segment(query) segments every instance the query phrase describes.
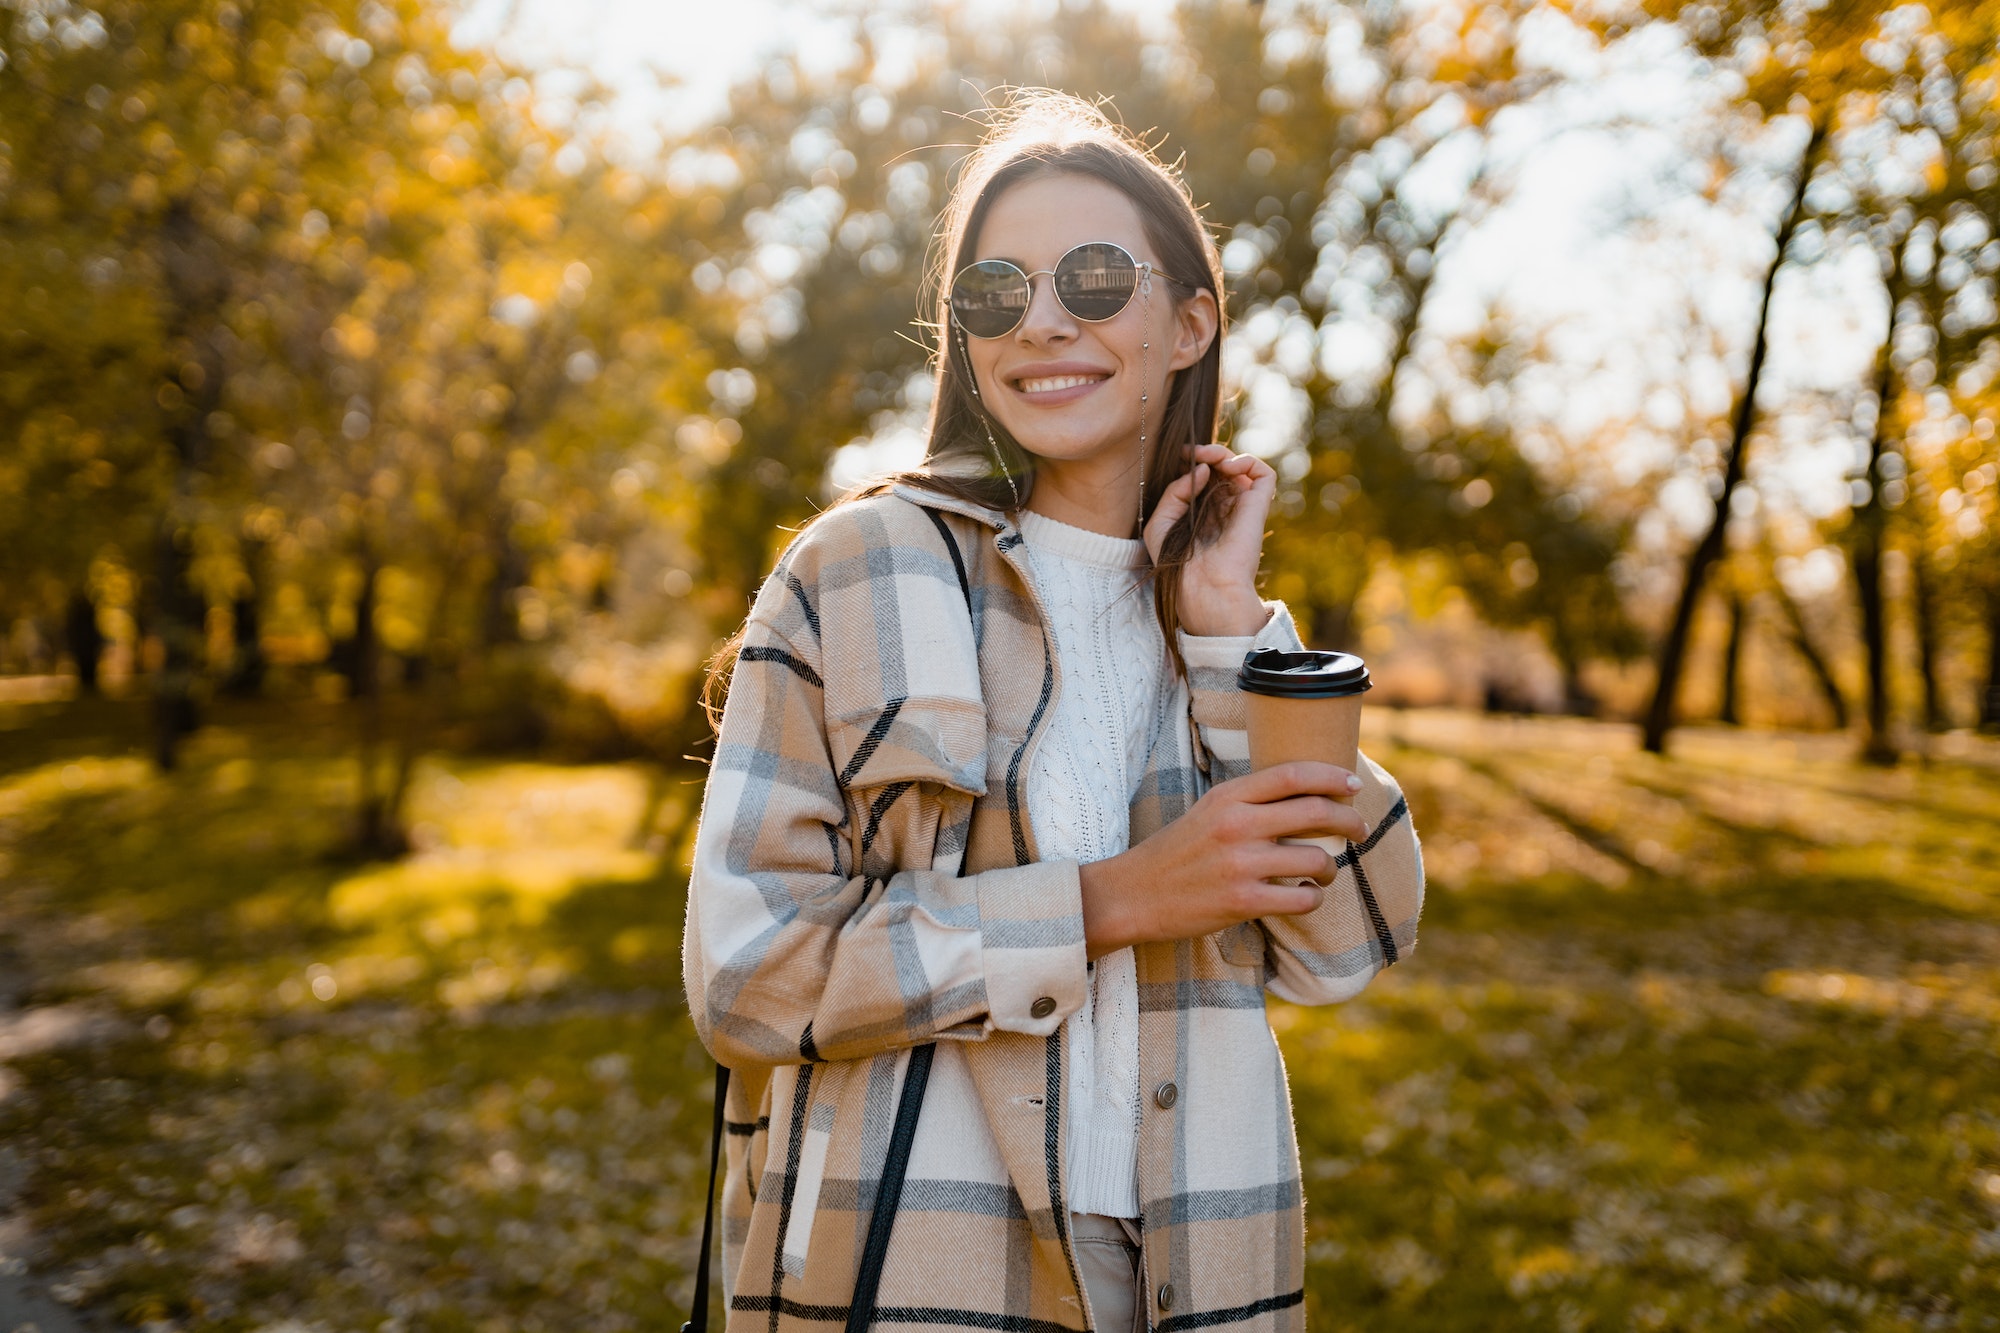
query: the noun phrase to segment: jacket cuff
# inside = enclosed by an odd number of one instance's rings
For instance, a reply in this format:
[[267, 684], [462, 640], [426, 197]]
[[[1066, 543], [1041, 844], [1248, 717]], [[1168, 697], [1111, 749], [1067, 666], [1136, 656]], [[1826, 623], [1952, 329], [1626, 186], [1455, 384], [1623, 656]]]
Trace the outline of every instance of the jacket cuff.
[[1047, 1037], [1085, 1002], [1088, 980], [1078, 863], [1071, 861], [1048, 861], [984, 872], [973, 877], [979, 904], [982, 965], [988, 999], [987, 1029]]
[[1178, 634], [1178, 643], [1188, 668], [1192, 719], [1201, 728], [1242, 732], [1247, 729], [1247, 711], [1236, 678], [1247, 652], [1268, 648], [1299, 652], [1304, 647], [1285, 603], [1275, 600], [1264, 603], [1271, 613], [1264, 627], [1254, 636], [1227, 636], [1207, 637]]

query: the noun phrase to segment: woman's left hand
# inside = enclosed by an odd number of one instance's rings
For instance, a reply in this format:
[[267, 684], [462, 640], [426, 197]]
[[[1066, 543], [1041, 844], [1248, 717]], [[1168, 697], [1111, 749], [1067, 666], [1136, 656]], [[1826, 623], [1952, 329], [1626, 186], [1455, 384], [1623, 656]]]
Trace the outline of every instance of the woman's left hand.
[[1195, 446], [1193, 468], [1168, 487], [1142, 533], [1149, 554], [1157, 562], [1167, 532], [1183, 517], [1212, 474], [1221, 477], [1230, 488], [1228, 513], [1222, 532], [1214, 542], [1195, 546], [1180, 574], [1180, 618], [1185, 632], [1197, 636], [1249, 636], [1259, 632], [1269, 616], [1255, 588], [1266, 519], [1275, 497], [1276, 475], [1268, 464], [1252, 455], [1236, 454], [1218, 443]]

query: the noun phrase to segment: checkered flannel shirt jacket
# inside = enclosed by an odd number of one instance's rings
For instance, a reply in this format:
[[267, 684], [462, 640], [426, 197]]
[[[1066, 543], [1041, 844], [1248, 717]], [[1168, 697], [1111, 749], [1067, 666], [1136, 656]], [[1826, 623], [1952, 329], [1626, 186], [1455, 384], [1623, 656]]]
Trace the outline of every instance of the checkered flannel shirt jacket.
[[[1088, 983], [1077, 864], [1038, 860], [1023, 785], [1062, 681], [1015, 526], [1004, 513], [904, 487], [829, 509], [795, 538], [756, 598], [730, 690], [695, 842], [683, 962], [692, 1017], [707, 1048], [731, 1069], [723, 1238], [728, 1330], [827, 1330], [844, 1322], [911, 1047], [938, 1044], [882, 1280], [877, 1325], [1052, 1333], [1089, 1327], [1065, 1206], [1066, 1018], [1083, 1004]], [[1419, 848], [1401, 792], [1387, 772], [1363, 757], [1358, 805], [1372, 832], [1345, 854], [1323, 905], [1308, 915], [1265, 918], [1201, 938], [1137, 946], [1142, 1107], [1137, 1166], [1150, 1329], [1298, 1329], [1304, 1326], [1302, 1188], [1286, 1079], [1264, 1008], [1265, 991], [1305, 1005], [1345, 1000], [1413, 947], [1424, 885]], [[1217, 652], [1184, 635], [1190, 680], [1169, 679], [1150, 758], [1129, 813], [1134, 844], [1185, 812], [1209, 785], [1249, 771], [1244, 706], [1234, 680], [1243, 641]], [[1255, 647], [1298, 648], [1291, 616], [1277, 603]]]

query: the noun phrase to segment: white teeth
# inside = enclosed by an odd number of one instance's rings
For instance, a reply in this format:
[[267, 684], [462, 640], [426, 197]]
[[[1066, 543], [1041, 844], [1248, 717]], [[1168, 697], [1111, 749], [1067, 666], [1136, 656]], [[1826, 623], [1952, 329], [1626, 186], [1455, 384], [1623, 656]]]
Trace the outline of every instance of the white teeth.
[[1061, 376], [1036, 379], [1026, 379], [1019, 382], [1020, 390], [1029, 394], [1052, 392], [1097, 382], [1106, 377], [1102, 376]]

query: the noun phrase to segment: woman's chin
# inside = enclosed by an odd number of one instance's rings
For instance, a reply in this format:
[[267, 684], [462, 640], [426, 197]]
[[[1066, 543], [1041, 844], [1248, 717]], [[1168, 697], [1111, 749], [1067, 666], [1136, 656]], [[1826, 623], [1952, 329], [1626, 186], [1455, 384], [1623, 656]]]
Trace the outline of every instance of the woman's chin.
[[1136, 457], [1138, 448], [1136, 423], [1122, 440], [1106, 441], [1104, 437], [1095, 434], [1079, 435], [1032, 432], [1017, 433], [1014, 438], [1039, 464], [1061, 466], [1087, 463], [1129, 453]]

